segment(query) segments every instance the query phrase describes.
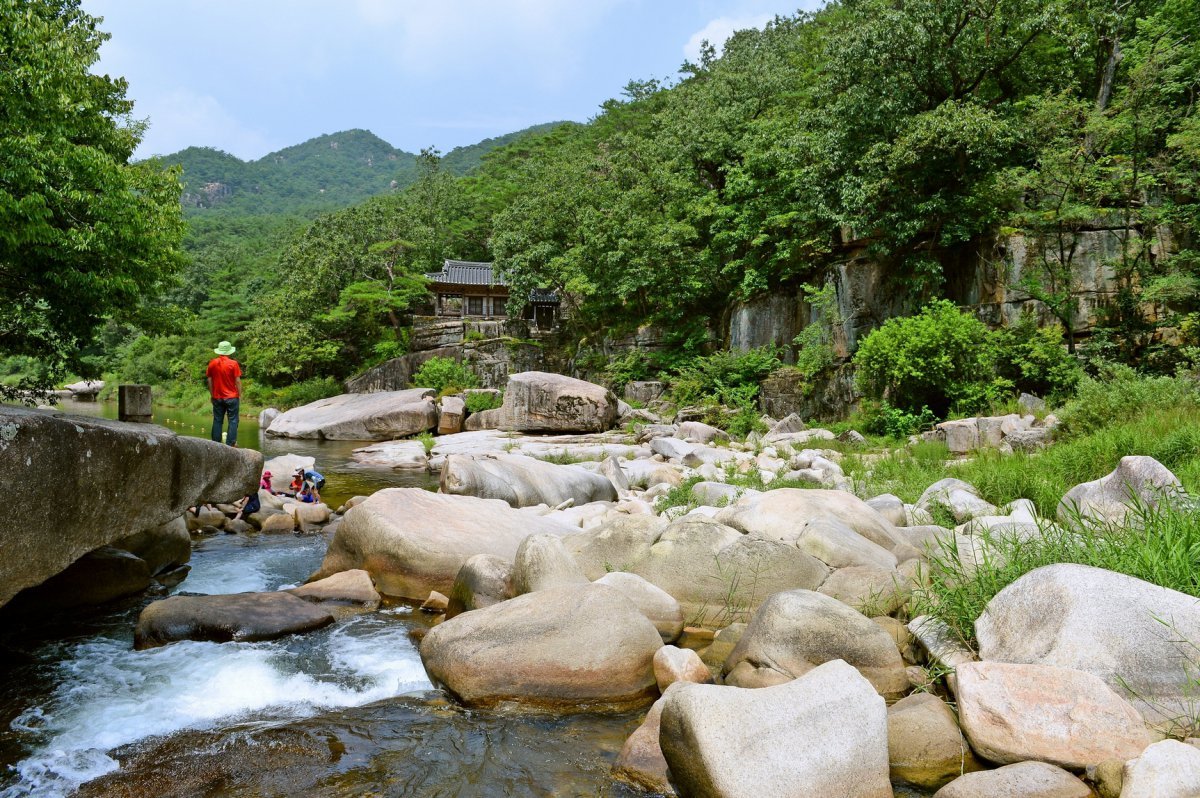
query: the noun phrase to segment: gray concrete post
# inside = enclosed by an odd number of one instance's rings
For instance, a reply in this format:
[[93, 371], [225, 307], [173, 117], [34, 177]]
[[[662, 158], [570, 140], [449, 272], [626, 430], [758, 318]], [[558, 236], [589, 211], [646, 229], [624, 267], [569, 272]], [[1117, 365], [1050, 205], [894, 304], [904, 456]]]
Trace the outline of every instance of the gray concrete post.
[[123, 385], [119, 385], [119, 401], [118, 414], [119, 420], [140, 423], [150, 423], [152, 419], [152, 391], [150, 385]]

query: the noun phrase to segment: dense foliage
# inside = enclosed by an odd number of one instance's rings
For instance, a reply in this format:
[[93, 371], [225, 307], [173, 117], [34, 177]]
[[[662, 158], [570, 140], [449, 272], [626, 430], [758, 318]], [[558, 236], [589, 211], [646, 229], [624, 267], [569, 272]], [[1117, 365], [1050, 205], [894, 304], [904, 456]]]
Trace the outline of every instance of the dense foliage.
[[903, 414], [919, 415], [924, 409], [942, 417], [952, 410], [965, 413], [980, 412], [1021, 390], [1061, 400], [1070, 394], [1081, 374], [1081, 367], [1061, 346], [1061, 330], [1054, 327], [1039, 329], [1034, 319], [1028, 316], [1015, 326], [991, 331], [982, 322], [945, 300], [930, 303], [916, 316], [892, 318], [863, 339], [854, 357], [859, 387], [867, 397], [885, 402]]
[[[183, 336], [171, 346], [139, 344], [187, 359], [216, 339], [242, 336], [252, 377], [275, 384], [346, 375], [407, 348], [406, 313], [419, 304], [418, 276], [449, 257], [495, 261], [509, 279], [514, 312], [532, 288], [555, 288], [563, 297], [571, 346], [607, 353], [601, 342], [653, 324], [667, 344], [653, 355], [610, 362], [612, 382], [676, 374], [690, 361], [724, 345], [735, 303], [769, 290], [805, 290], [817, 324], [795, 341], [801, 372], [814, 380], [854, 343], [840, 340], [831, 278], [846, 261], [863, 257], [883, 266], [889, 308], [919, 308], [944, 297], [974, 301], [966, 280], [983, 260], [1007, 286], [1037, 299], [1063, 330], [1036, 333], [1026, 321], [997, 338], [962, 320], [954, 330], [955, 362], [931, 350], [910, 364], [918, 383], [874, 386], [899, 413], [971, 411], [1020, 388], [1048, 396], [1068, 394], [1078, 372], [1057, 353], [1079, 338], [1078, 267], [1086, 256], [1114, 277], [1120, 294], [1104, 308], [1085, 348], [1089, 359], [1121, 360], [1166, 373], [1200, 352], [1200, 182], [1200, 7], [1190, 0], [1004, 0], [843, 0], [733, 35], [719, 57], [710, 49], [671, 81], [633, 81], [588, 123], [552, 125], [448, 154], [402, 154], [362, 130], [323, 137], [248, 164], [210, 149], [180, 152], [187, 188], [190, 264], [169, 306]], [[997, 237], [1020, 242], [1024, 266], [1018, 272]], [[313, 213], [380, 192], [384, 195], [313, 220]], [[870, 315], [853, 319], [861, 335], [884, 320]], [[109, 332], [118, 348], [138, 332], [122, 327]], [[989, 380], [964, 378], [985, 363]], [[159, 356], [157, 373], [179, 371]], [[1182, 339], [1162, 335], [1165, 327], [1181, 329]]]
[[90, 72], [107, 35], [97, 30], [97, 19], [81, 11], [77, 0], [0, 1], [0, 354], [36, 358], [37, 368], [15, 387], [42, 387], [69, 366], [84, 375], [98, 372], [89, 347], [97, 327], [105, 318], [153, 329], [161, 325], [146, 299], [157, 293], [181, 262], [177, 247], [182, 235], [178, 176], [155, 162], [131, 164], [129, 159], [140, 140], [144, 126], [131, 120], [126, 81]]

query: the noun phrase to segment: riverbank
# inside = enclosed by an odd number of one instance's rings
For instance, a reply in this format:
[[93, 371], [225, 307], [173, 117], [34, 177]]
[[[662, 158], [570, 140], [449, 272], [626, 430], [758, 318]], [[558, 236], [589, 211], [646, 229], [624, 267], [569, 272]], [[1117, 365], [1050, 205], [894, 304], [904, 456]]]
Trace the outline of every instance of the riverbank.
[[[776, 772], [851, 796], [959, 794], [971, 784], [1024, 777], [997, 765], [1028, 765], [1070, 794], [1122, 795], [1112, 771], [1135, 773], [1161, 736], [1194, 736], [1196, 730], [1165, 724], [1161, 710], [1186, 699], [1188, 676], [1171, 641], [1200, 639], [1189, 556], [1195, 550], [1196, 508], [1186, 501], [1200, 457], [1195, 384], [1182, 379], [1106, 385], [1053, 415], [960, 420], [900, 447], [887, 447], [808, 425], [796, 417], [762, 420], [768, 431], [740, 437], [690, 419], [635, 419], [626, 429], [552, 436], [494, 429], [436, 436], [428, 453], [422, 443], [263, 438], [262, 447], [312, 447], [327, 477], [367, 470], [394, 480], [442, 478], [438, 494], [395, 487], [368, 491], [324, 532], [304, 537], [245, 534], [200, 537], [186, 591], [209, 595], [246, 589], [266, 597], [307, 578], [365, 576], [386, 597], [380, 611], [357, 609], [319, 630], [266, 643], [177, 642], [138, 653], [129, 651], [129, 627], [153, 606], [143, 600], [120, 619], [119, 645], [90, 638], [33, 654], [62, 657], [61, 690], [94, 693], [81, 670], [118, 671], [187, 650], [266, 702], [243, 707], [210, 682], [218, 713], [72, 756], [114, 770], [81, 791], [89, 795], [196, 794], [220, 785], [253, 794], [351, 795], [402, 779], [413, 795], [435, 783], [479, 784], [478, 794], [624, 795], [636, 788], [698, 796], [709, 778], [733, 779], [713, 795], [777, 794]], [[423, 688], [377, 696], [378, 681], [338, 669], [341, 655], [360, 643], [357, 630], [385, 642], [387, 654], [367, 644], [374, 667], [419, 660]], [[288, 552], [303, 550], [295, 581], [255, 577], [257, 551]], [[30, 713], [13, 712], [15, 733], [36, 734], [37, 712], [78, 722], [45, 686]], [[207, 547], [241, 547], [229, 561], [236, 577], [206, 578]], [[545, 417], [537, 405], [509, 406], [492, 417], [506, 424]], [[1038, 624], [1047, 611], [1026, 611], [1052, 599], [1066, 619], [1054, 629]], [[275, 766], [269, 780], [240, 748], [247, 741]], [[600, 396], [575, 423], [616, 414]], [[73, 661], [95, 647], [113, 657], [94, 666]], [[46, 767], [27, 746], [22, 780]], [[1089, 615], [1089, 597], [1123, 597]], [[1151, 450], [1172, 463], [1184, 480], [1145, 453]], [[997, 794], [1025, 795], [1008, 782]], [[331, 470], [335, 450], [347, 460]]]

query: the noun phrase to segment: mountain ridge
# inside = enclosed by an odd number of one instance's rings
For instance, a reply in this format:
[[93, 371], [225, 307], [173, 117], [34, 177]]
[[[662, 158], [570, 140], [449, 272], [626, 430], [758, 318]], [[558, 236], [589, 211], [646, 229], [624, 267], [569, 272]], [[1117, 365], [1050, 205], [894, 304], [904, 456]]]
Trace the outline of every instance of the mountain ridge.
[[[317, 136], [248, 161], [214, 147], [192, 146], [153, 159], [165, 165], [182, 167], [183, 203], [189, 217], [219, 208], [256, 213], [300, 213], [309, 215], [351, 205], [371, 197], [408, 186], [417, 178], [418, 155], [395, 147], [367, 129], [351, 129]], [[452, 149], [442, 157], [444, 168], [456, 175], [468, 174], [478, 167], [486, 153], [522, 137], [554, 127], [563, 122], [547, 122]]]

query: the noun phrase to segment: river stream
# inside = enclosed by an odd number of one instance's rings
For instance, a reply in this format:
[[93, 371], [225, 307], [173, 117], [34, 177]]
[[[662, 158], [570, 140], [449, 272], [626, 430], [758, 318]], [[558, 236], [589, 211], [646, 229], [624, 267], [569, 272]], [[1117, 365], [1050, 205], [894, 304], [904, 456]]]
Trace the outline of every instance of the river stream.
[[[153, 598], [139, 598], [88, 613], [4, 618], [0, 628], [0, 762], [4, 767], [0, 798], [87, 796], [462, 796], [625, 795], [608, 777], [612, 760], [642, 715], [549, 717], [465, 711], [448, 704], [429, 684], [411, 634], [427, 626], [426, 618], [407, 605], [391, 605], [378, 612], [350, 618], [318, 632], [261, 643], [182, 642], [146, 651], [133, 651], [133, 628], [139, 612]], [[318, 566], [327, 545], [324, 537], [238, 535], [205, 537], [194, 545], [191, 574], [175, 591], [210, 594], [271, 590], [299, 584]], [[244, 419], [238, 444], [262, 449], [267, 457], [289, 452], [312, 455], [327, 478], [326, 497], [333, 506], [353, 495], [398, 485], [436, 487], [430, 474], [361, 467], [349, 455], [361, 443], [261, 440], [253, 419]], [[154, 420], [181, 433], [207, 438], [207, 418], [168, 410]], [[65, 403], [64, 410], [114, 416], [111, 405]]]

